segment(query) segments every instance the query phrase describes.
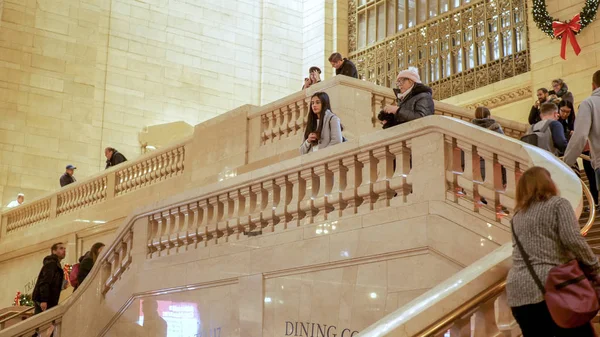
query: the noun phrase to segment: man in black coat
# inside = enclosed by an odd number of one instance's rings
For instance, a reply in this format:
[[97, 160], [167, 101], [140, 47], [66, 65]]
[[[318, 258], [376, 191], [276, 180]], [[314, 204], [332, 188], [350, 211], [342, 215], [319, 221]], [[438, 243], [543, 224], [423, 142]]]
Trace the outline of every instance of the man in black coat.
[[76, 167], [72, 165], [67, 165], [66, 168], [66, 172], [61, 176], [59, 180], [61, 187], [63, 187], [72, 183], [76, 182], [76, 180], [74, 176], [74, 171]]
[[107, 158], [106, 163], [106, 169], [124, 162], [127, 161], [126, 157], [115, 149], [116, 148], [108, 147], [106, 148], [105, 149], [105, 157]]
[[336, 52], [331, 55], [328, 60], [331, 64], [336, 70], [336, 75], [343, 75], [355, 78], [358, 78], [358, 74], [356, 66], [352, 62], [346, 58], [343, 58], [341, 54]]
[[34, 314], [40, 313], [57, 305], [59, 301], [61, 291], [67, 287], [68, 283], [65, 279], [63, 270], [60, 261], [66, 256], [66, 249], [62, 242], [52, 244], [51, 251], [51, 255], [45, 257], [43, 261], [43, 266], [38, 276], [35, 287], [32, 294], [32, 299], [35, 304], [35, 309]]

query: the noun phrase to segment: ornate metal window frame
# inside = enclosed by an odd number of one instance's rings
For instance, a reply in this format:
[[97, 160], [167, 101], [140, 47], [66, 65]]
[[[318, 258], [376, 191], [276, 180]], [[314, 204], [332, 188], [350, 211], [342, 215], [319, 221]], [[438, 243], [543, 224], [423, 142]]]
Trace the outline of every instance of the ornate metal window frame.
[[[349, 56], [357, 66], [360, 78], [384, 86], [393, 87], [398, 70], [413, 66], [419, 68], [422, 81], [432, 87], [435, 99], [444, 99], [518, 75], [529, 71], [530, 67], [527, 26], [526, 0], [476, 0], [456, 9], [434, 17], [423, 23], [394, 35], [360, 50], [356, 50], [358, 34], [357, 0], [349, 0], [349, 45], [351, 52]], [[369, 6], [385, 6], [387, 1], [395, 2], [399, 0], [369, 0], [359, 9], [363, 10]]]

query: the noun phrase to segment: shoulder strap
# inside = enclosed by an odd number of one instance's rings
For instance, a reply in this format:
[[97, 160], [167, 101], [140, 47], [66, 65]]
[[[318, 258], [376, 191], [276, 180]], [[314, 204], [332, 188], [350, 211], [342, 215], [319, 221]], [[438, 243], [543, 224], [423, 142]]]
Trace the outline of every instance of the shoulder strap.
[[535, 272], [532, 265], [528, 255], [525, 251], [514, 230], [513, 222], [511, 218], [510, 224], [511, 222], [511, 230], [517, 246], [523, 258], [527, 268], [530, 274], [531, 275], [540, 291], [545, 295], [545, 289], [541, 281], [538, 276]]

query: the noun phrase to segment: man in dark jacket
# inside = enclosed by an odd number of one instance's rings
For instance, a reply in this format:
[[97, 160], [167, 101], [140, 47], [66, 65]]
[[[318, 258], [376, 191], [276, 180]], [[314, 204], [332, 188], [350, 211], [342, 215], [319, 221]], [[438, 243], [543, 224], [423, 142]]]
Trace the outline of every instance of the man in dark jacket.
[[355, 78], [358, 78], [358, 73], [355, 65], [351, 61], [346, 58], [343, 58], [341, 54], [336, 52], [332, 54], [328, 59], [330, 63], [336, 70], [336, 75], [343, 75]]
[[76, 182], [76, 180], [73, 174], [76, 167], [72, 165], [67, 165], [66, 167], [66, 171], [60, 178], [60, 183], [61, 187], [63, 187], [72, 183]]
[[539, 99], [535, 102], [530, 111], [530, 113], [528, 119], [530, 125], [536, 124], [537, 122], [541, 121], [540, 112], [540, 106], [546, 102], [548, 98], [549, 93], [547, 89], [545, 88], [541, 88], [537, 90], [537, 97]]
[[127, 161], [126, 157], [115, 149], [116, 148], [108, 147], [106, 148], [105, 149], [105, 157], [107, 158], [106, 163], [106, 169], [124, 162]]
[[60, 261], [66, 256], [66, 249], [63, 244], [59, 242], [52, 245], [51, 250], [51, 255], [45, 257], [43, 261], [43, 266], [38, 276], [35, 287], [32, 294], [32, 299], [35, 304], [35, 310], [34, 314], [40, 313], [57, 305], [58, 304], [61, 291], [66, 288], [68, 284], [64, 276], [64, 272], [60, 263]]
[[397, 78], [397, 85], [400, 90], [395, 90], [398, 100], [396, 105], [389, 105], [383, 108], [383, 112], [390, 114], [395, 114], [396, 125], [434, 114], [434, 102], [432, 96], [432, 89], [421, 83], [417, 68], [410, 67], [400, 72]]

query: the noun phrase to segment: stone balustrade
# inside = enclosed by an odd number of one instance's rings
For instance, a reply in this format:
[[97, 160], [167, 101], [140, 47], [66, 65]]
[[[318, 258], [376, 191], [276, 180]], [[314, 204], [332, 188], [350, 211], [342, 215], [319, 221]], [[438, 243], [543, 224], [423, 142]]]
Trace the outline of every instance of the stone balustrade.
[[[115, 240], [107, 247], [86, 281], [62, 306], [28, 320], [22, 327], [11, 327], [5, 332], [19, 334], [22, 329], [31, 329], [49, 320], [64, 320], [63, 328], [77, 329], [71, 309], [86, 308], [100, 300], [119, 307], [123, 296], [130, 296], [136, 283], [124, 282], [120, 289], [119, 280], [132, 277], [154, 263], [158, 266], [173, 263], [184, 252], [205, 250], [209, 247], [246, 240], [251, 236], [289, 230], [318, 223], [333, 223], [358, 215], [365, 216], [392, 206], [407, 206], [429, 201], [436, 201], [455, 206], [462, 213], [474, 214], [488, 222], [488, 226], [506, 227], [504, 220], [512, 214], [515, 187], [521, 171], [535, 165], [547, 167], [555, 179], [563, 197], [567, 198], [576, 210], [581, 208], [582, 190], [574, 173], [561, 162], [539, 149], [452, 118], [433, 116], [382, 131], [368, 134], [333, 147], [273, 164], [226, 180], [182, 193], [135, 211], [120, 227]], [[448, 304], [434, 305], [435, 300], [446, 300], [450, 303], [463, 303], [502, 279], [510, 263], [510, 244], [506, 244], [489, 256], [460, 272], [426, 294], [430, 299], [421, 304], [422, 308], [441, 311], [434, 315], [414, 311], [430, 321], [448, 312]], [[467, 322], [489, 317], [502, 298], [500, 294], [495, 294], [479, 307], [461, 316], [465, 321], [453, 320], [449, 331], [462, 331], [470, 326]], [[508, 215], [500, 216], [492, 209], [483, 211], [479, 204], [481, 194], [492, 204], [506, 209]], [[486, 180], [479, 177], [479, 155], [486, 159]], [[415, 333], [427, 327], [423, 322], [412, 321], [413, 326]], [[501, 166], [507, 170], [507, 186], [502, 185]], [[487, 329], [487, 325], [479, 322], [478, 328]], [[464, 170], [461, 164], [462, 152], [465, 158]], [[456, 193], [457, 187], [461, 187], [461, 194]]]
[[67, 186], [52, 194], [30, 202], [2, 213], [2, 238], [15, 232], [44, 221], [109, 200], [138, 189], [181, 175], [184, 171], [185, 149], [189, 139], [182, 143], [147, 154], [134, 161], [126, 162], [116, 167], [79, 182]]

